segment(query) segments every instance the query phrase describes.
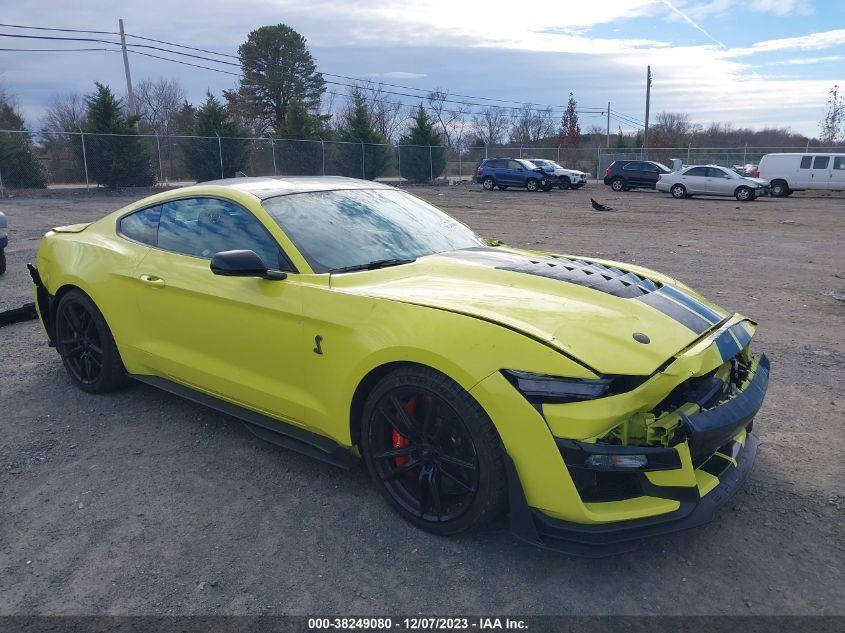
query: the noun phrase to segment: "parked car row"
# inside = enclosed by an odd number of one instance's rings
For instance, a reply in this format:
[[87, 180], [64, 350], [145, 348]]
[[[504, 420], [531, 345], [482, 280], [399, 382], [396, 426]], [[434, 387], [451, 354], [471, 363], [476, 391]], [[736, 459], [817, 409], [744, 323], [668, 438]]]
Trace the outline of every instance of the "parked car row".
[[[770, 194], [777, 197], [790, 195], [793, 191], [810, 190], [845, 191], [845, 155], [802, 153], [765, 154], [756, 169], [750, 165], [728, 168], [717, 165], [689, 165], [674, 170], [656, 161], [638, 160], [616, 160], [605, 171], [604, 184], [619, 192], [637, 188], [650, 188], [669, 193], [676, 198], [686, 198], [695, 195], [729, 196], [745, 202]], [[677, 167], [681, 161], [675, 161]]]
[[511, 187], [524, 188], [530, 191], [548, 191], [556, 186], [562, 189], [576, 189], [585, 185], [587, 180], [587, 173], [577, 170], [564, 168], [554, 161], [542, 159], [506, 158], [498, 157], [483, 159], [477, 168], [476, 181], [486, 190], [500, 189], [505, 190]]

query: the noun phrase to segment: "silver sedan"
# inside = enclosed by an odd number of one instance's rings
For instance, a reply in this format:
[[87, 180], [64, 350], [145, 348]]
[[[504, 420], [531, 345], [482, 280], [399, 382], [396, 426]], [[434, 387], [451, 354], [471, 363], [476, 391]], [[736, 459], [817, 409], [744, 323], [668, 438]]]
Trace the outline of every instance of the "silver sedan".
[[671, 193], [674, 198], [683, 198], [695, 195], [730, 196], [740, 201], [745, 202], [753, 200], [757, 197], [768, 193], [768, 185], [764, 180], [741, 176], [732, 170], [717, 166], [690, 166], [674, 172], [661, 176], [656, 185], [657, 190]]

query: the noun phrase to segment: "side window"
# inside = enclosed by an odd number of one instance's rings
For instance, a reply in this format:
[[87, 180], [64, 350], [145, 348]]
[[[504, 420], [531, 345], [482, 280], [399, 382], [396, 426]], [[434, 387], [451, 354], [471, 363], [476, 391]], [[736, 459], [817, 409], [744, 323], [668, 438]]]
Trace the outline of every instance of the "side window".
[[161, 206], [156, 206], [140, 210], [130, 215], [125, 216], [119, 221], [118, 230], [119, 233], [129, 239], [152, 246], [156, 246]]
[[522, 165], [517, 161], [513, 160], [508, 160], [507, 163], [507, 168], [515, 170], [522, 169]]
[[845, 170], [845, 156], [836, 156], [834, 159], [833, 169], [838, 170]]
[[623, 165], [623, 170], [640, 170], [641, 168], [642, 163], [638, 162], [631, 162]]
[[158, 235], [158, 246], [163, 249], [181, 254], [210, 259], [215, 253], [230, 250], [254, 250], [269, 268], [290, 269], [276, 242], [252, 214], [233, 203], [215, 198], [192, 198], [162, 204]]
[[813, 163], [813, 169], [827, 169], [830, 161], [830, 156], [815, 156]]
[[722, 170], [717, 168], [707, 168], [707, 176], [713, 178], [719, 178], [726, 179], [730, 176]]
[[501, 160], [493, 160], [495, 161], [491, 161], [490, 167], [499, 169], [506, 168], [507, 166], [507, 161]]
[[684, 172], [684, 176], [700, 177], [704, 177], [708, 175], [708, 168], [704, 167], [693, 167]]
[[801, 160], [800, 168], [803, 169], [810, 169], [812, 164], [812, 157], [810, 156], [803, 156]]

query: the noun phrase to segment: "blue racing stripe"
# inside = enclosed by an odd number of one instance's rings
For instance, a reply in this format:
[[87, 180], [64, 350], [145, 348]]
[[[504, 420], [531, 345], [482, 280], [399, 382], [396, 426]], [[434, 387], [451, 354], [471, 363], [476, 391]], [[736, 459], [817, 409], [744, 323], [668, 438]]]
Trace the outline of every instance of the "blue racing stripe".
[[726, 361], [732, 358], [740, 351], [740, 347], [732, 335], [730, 329], [724, 331], [717, 337], [715, 341], [723, 361]]
[[720, 322], [722, 318], [719, 314], [709, 308], [700, 302], [670, 286], [664, 285], [660, 291], [663, 292], [692, 310], [701, 316], [712, 324]]
[[733, 326], [730, 329], [733, 333], [740, 346], [743, 350], [748, 344], [751, 340], [752, 337], [741, 323], [738, 323]]

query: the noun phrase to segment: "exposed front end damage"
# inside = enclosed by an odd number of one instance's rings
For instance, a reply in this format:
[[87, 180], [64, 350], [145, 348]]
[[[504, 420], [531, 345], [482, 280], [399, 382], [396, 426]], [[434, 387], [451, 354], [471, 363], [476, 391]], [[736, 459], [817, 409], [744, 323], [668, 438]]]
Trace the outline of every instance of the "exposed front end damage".
[[[512, 529], [516, 537], [542, 547], [586, 556], [603, 556], [633, 548], [641, 539], [704, 524], [739, 490], [751, 470], [758, 443], [752, 432], [753, 419], [762, 405], [767, 390], [770, 365], [765, 355], [751, 356], [748, 346], [756, 326], [737, 316], [680, 355], [631, 393], [618, 395], [606, 410], [612, 413], [611, 427], [590, 437], [579, 437], [577, 431], [597, 427], [599, 421], [590, 413], [598, 401], [544, 407], [543, 413], [554, 433], [554, 440], [583, 510], [582, 517], [559, 513], [553, 508], [530, 507], [512, 461], [510, 466]], [[654, 404], [642, 406], [649, 396]]]

